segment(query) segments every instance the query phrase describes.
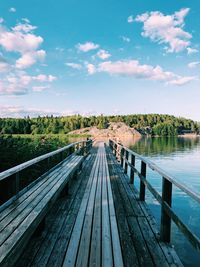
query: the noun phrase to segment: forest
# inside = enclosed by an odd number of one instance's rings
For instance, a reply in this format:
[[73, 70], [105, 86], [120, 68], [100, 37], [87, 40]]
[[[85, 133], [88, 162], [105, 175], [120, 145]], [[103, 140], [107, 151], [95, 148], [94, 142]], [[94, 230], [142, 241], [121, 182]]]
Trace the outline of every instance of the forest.
[[32, 118], [28, 117], [22, 118], [0, 118], [0, 134], [63, 134], [67, 134], [71, 131], [87, 127], [95, 126], [101, 129], [107, 128], [110, 122], [123, 122], [139, 131], [142, 134], [147, 134], [153, 136], [175, 136], [184, 132], [195, 133], [199, 134], [200, 130], [200, 123], [192, 120], [173, 116], [169, 115], [157, 114], [139, 114], [135, 115], [131, 115], [102, 116], [96, 116], [84, 117], [80, 115], [69, 116], [63, 117], [57, 117], [51, 116]]

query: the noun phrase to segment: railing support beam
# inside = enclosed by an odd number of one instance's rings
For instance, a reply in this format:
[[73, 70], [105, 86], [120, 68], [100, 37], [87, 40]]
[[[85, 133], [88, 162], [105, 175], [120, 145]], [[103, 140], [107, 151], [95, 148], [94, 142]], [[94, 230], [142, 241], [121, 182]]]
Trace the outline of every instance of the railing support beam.
[[127, 162], [129, 158], [129, 153], [126, 149], [125, 151], [125, 164], [124, 171], [127, 175], [128, 169], [128, 162]]
[[[139, 197], [140, 201], [145, 201], [145, 185], [141, 179], [140, 182], [140, 192]], [[146, 177], [146, 163], [142, 161], [141, 162], [141, 174], [145, 179]]]
[[162, 181], [162, 197], [161, 216], [161, 222], [160, 237], [162, 241], [166, 242], [170, 242], [171, 236], [171, 219], [166, 212], [164, 208], [163, 203], [166, 202], [171, 208], [172, 200], [172, 183], [165, 178], [163, 176]]
[[[134, 184], [134, 171], [131, 167], [130, 172], [130, 184]], [[135, 157], [132, 153], [131, 158], [131, 166], [135, 167]]]

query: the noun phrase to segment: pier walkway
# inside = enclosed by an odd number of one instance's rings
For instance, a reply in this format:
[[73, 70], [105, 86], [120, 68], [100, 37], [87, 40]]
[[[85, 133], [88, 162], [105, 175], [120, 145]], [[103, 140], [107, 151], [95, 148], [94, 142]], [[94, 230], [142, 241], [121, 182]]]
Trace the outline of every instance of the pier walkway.
[[[145, 202], [140, 200], [138, 194], [126, 173], [115, 157], [111, 148], [102, 142], [96, 142], [85, 156], [77, 155], [71, 155], [34, 185], [15, 200], [0, 211], [0, 266], [16, 266], [21, 267], [26, 266], [78, 266], [82, 267], [91, 266], [120, 266], [139, 266], [151, 267], [183, 266], [175, 251], [169, 243], [161, 241], [160, 236], [156, 223]], [[41, 194], [40, 200], [36, 197]], [[26, 203], [27, 199], [32, 200]]]

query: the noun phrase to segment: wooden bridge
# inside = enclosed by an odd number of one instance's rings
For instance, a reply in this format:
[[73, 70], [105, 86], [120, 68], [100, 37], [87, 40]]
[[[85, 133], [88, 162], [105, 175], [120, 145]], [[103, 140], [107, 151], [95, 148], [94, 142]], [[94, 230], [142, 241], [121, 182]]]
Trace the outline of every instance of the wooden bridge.
[[[101, 142], [93, 142], [89, 140], [74, 143], [58, 150], [44, 155], [15, 167], [0, 174], [1, 197], [0, 218], [0, 266], [97, 266], [160, 266], [182, 266], [182, 263], [170, 243], [171, 219], [175, 222], [180, 229], [196, 248], [200, 249], [200, 241], [177, 216], [171, 207], [172, 193], [172, 184], [174, 184], [200, 203], [199, 196], [174, 180], [159, 168], [139, 155], [113, 141], [109, 141], [109, 146]], [[161, 204], [161, 226], [159, 232], [155, 221], [145, 202], [145, 191], [147, 187]], [[49, 168], [43, 175], [28, 184], [24, 182], [23, 170], [37, 165], [42, 162]], [[147, 166], [156, 171], [163, 177], [163, 183], [162, 196], [157, 192], [146, 179], [146, 172]], [[140, 192], [136, 191], [134, 184], [135, 173], [140, 177]], [[141, 162], [141, 171], [137, 170], [135, 166], [136, 156]], [[14, 191], [8, 190], [8, 181]], [[53, 160], [54, 156], [59, 159], [59, 163]], [[50, 161], [54, 163], [52, 168]]]

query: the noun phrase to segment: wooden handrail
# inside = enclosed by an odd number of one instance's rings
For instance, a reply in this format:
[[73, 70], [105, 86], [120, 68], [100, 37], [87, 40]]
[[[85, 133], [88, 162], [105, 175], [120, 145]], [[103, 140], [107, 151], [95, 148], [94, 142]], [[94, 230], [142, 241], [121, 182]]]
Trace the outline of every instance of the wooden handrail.
[[49, 158], [67, 150], [71, 148], [76, 146], [78, 144], [82, 144], [85, 142], [87, 144], [92, 141], [90, 140], [86, 140], [88, 141], [80, 141], [73, 143], [61, 148], [51, 152], [45, 154], [30, 160], [21, 164], [4, 171], [0, 173], [0, 181], [4, 180], [4, 179], [25, 169], [39, 162]]
[[[160, 233], [160, 237], [162, 241], [166, 242], [170, 242], [171, 232], [171, 220], [173, 220], [176, 225], [190, 242], [197, 250], [200, 250], [200, 240], [182, 221], [175, 213], [171, 206], [172, 202], [172, 186], [174, 185], [180, 189], [184, 192], [194, 200], [200, 203], [200, 195], [196, 192], [189, 188], [183, 183], [179, 181], [156, 165], [149, 160], [145, 158], [131, 150], [123, 146], [123, 145], [112, 140], [109, 140], [109, 145], [117, 159], [121, 162], [121, 166], [124, 168], [124, 172], [127, 173], [127, 165], [130, 169], [130, 184], [134, 184], [134, 174], [137, 174], [140, 180], [139, 199], [144, 202], [145, 198], [145, 189], [147, 188], [155, 198], [161, 205], [161, 214]], [[162, 176], [162, 195], [160, 195], [152, 185], [147, 181], [146, 174], [147, 167], [148, 167]], [[141, 171], [137, 170], [135, 166], [135, 159], [138, 158], [141, 162]], [[129, 155], [131, 155], [131, 163], [129, 160]]]
[[[58, 164], [62, 163], [63, 157], [63, 152], [68, 151], [67, 155], [71, 155], [73, 153], [80, 154], [84, 155], [84, 156], [88, 154], [90, 149], [92, 146], [93, 140], [91, 139], [87, 139], [70, 144], [64, 147], [51, 152], [45, 154], [30, 160], [14, 167], [0, 173], [0, 182], [4, 183], [4, 181], [7, 182], [6, 179], [12, 176], [12, 179], [16, 179], [13, 181], [15, 181], [13, 189], [14, 189], [11, 196], [7, 196], [5, 193], [5, 195], [1, 200], [0, 206], [0, 210], [2, 210], [15, 200], [37, 182], [38, 179], [42, 178], [42, 176], [38, 177], [37, 179], [33, 181], [25, 187], [21, 189], [20, 182], [20, 173], [27, 168], [42, 161], [46, 159], [48, 160], [47, 164], [47, 168], [49, 171], [50, 167], [50, 159], [54, 156], [60, 154], [61, 156]], [[5, 188], [8, 188], [8, 185], [4, 185]]]

